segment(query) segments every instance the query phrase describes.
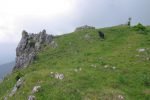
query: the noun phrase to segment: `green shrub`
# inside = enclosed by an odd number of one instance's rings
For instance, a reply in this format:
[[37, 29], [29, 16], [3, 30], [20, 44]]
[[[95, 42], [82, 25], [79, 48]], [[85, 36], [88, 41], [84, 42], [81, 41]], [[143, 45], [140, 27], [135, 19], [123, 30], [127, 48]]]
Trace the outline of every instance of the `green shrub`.
[[140, 23], [137, 24], [137, 25], [132, 28], [136, 31], [138, 31], [138, 33], [143, 34], [147, 34], [147, 30], [145, 26]]
[[18, 72], [15, 78], [17, 82], [21, 77], [23, 77], [23, 73], [22, 75], [20, 72]]
[[131, 24], [131, 19], [133, 18], [129, 17], [128, 20], [128, 25], [130, 28]]
[[150, 74], [145, 72], [146, 73], [143, 73], [142, 77], [141, 77], [144, 85], [146, 86], [150, 86]]
[[126, 77], [122, 75], [119, 75], [117, 81], [118, 79], [118, 83], [123, 84], [127, 83], [126, 82]]

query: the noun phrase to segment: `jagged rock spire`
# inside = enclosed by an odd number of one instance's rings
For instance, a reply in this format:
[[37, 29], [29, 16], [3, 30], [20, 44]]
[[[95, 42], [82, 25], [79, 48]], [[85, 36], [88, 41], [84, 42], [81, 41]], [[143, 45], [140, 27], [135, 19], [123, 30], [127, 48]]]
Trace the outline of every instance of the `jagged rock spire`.
[[24, 30], [22, 32], [22, 37], [19, 44], [18, 45], [16, 49], [16, 63], [14, 69], [17, 69], [28, 66], [28, 64], [29, 64], [34, 61], [36, 57], [36, 53], [40, 50], [42, 49], [43, 45], [45, 45], [45, 44], [50, 46], [53, 40], [53, 36], [52, 35], [48, 35], [46, 32], [46, 30], [42, 30], [42, 32], [40, 32], [37, 34], [30, 34]]

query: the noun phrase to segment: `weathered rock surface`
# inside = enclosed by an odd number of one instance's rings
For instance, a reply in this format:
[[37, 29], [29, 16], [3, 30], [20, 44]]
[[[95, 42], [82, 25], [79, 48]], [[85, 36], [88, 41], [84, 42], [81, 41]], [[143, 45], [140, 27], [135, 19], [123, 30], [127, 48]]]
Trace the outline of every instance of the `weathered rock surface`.
[[83, 26], [79, 27], [78, 27], [74, 30], [76, 31], [80, 31], [86, 29], [95, 29], [95, 27], [86, 25]]
[[41, 86], [34, 86], [32, 92], [32, 94], [39, 92], [39, 91], [41, 88]]
[[13, 89], [9, 95], [11, 97], [16, 94], [17, 90], [22, 86], [24, 81], [23, 78], [20, 78], [16, 83], [13, 88]]
[[52, 35], [48, 35], [46, 32], [46, 30], [42, 30], [44, 31], [37, 33], [39, 34], [30, 34], [25, 31], [22, 32], [22, 38], [19, 44], [16, 49], [16, 63], [14, 69], [18, 69], [21, 68], [26, 67], [32, 62], [35, 60], [37, 52], [42, 49], [45, 45], [51, 46], [51, 47], [55, 48], [57, 47], [57, 43], [53, 40], [53, 36]]
[[144, 52], [146, 50], [143, 48], [139, 49], [138, 48], [138, 52]]
[[54, 78], [62, 80], [63, 78], [64, 80], [64, 74], [60, 73], [56, 73], [58, 72], [54, 73], [52, 71], [50, 76]]
[[28, 97], [28, 100], [35, 100], [35, 96], [31, 95]]

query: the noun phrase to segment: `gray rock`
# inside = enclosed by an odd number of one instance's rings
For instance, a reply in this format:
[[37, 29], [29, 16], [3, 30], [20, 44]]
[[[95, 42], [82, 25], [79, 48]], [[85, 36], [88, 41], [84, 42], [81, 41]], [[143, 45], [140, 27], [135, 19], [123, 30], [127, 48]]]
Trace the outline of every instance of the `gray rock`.
[[124, 97], [122, 95], [118, 95], [118, 99], [120, 100], [124, 100]]
[[117, 68], [114, 66], [111, 68], [114, 70]]
[[77, 68], [79, 69], [74, 69], [75, 72], [79, 72], [82, 71], [82, 68]]
[[41, 86], [34, 86], [33, 90], [32, 91], [33, 94], [39, 92], [39, 91], [41, 88]]
[[138, 52], [144, 52], [146, 50], [143, 48], [139, 49], [138, 48]]
[[17, 90], [17, 87], [15, 86], [9, 95], [11, 97], [16, 94]]
[[4, 100], [8, 100], [6, 96], [5, 95]]
[[46, 45], [50, 46], [54, 48], [57, 47], [57, 43], [53, 40], [53, 36], [51, 35], [46, 34], [46, 30], [44, 30], [38, 34], [30, 34], [25, 31], [22, 32], [22, 36], [21, 40], [18, 45], [16, 49], [16, 63], [14, 69], [14, 70], [17, 69], [22, 68], [27, 66], [31, 63], [36, 59], [36, 56], [37, 52], [41, 50], [44, 45]]
[[61, 79], [60, 80], [64, 79], [64, 74], [62, 74], [56, 73], [54, 77], [57, 79]]
[[98, 67], [94, 64], [93, 64], [90, 66], [95, 68]]
[[104, 68], [108, 68], [109, 66], [110, 65], [105, 65]]
[[149, 61], [150, 59], [150, 57], [148, 57], [145, 59]]
[[74, 69], [75, 72], [78, 72], [78, 69]]
[[9, 95], [11, 97], [16, 94], [17, 91], [23, 84], [24, 81], [21, 77], [16, 83], [13, 88], [13, 89]]
[[28, 100], [35, 100], [35, 96], [34, 95], [30, 95], [28, 98]]
[[51, 41], [50, 46], [53, 48], [57, 48], [58, 46], [58, 45], [55, 41]]
[[51, 75], [50, 76], [54, 78], [62, 80], [63, 78], [64, 80], [64, 74], [60, 73], [55, 72], [57, 73], [51, 72]]
[[35, 45], [35, 47], [36, 51], [40, 49], [40, 42], [36, 42]]
[[15, 86], [15, 87], [20, 88], [22, 85], [24, 81], [21, 77], [17, 82]]

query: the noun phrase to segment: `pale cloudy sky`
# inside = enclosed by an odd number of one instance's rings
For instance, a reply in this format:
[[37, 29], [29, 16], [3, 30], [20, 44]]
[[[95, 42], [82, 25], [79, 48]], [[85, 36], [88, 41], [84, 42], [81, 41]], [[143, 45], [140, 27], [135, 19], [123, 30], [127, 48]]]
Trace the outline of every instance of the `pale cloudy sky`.
[[96, 26], [97, 28], [101, 27], [105, 27], [126, 23], [128, 17], [132, 17], [133, 18], [132, 23], [135, 24], [139, 22], [140, 22], [146, 25], [150, 25], [150, 19], [149, 21], [150, 15], [150, 0], [0, 0], [0, 64], [14, 60], [15, 56], [15, 49], [21, 37], [21, 31], [25, 29], [26, 30], [33, 33], [41, 31], [42, 29], [46, 29], [49, 34], [61, 34], [73, 31], [75, 27], [87, 24], [90, 25]]

